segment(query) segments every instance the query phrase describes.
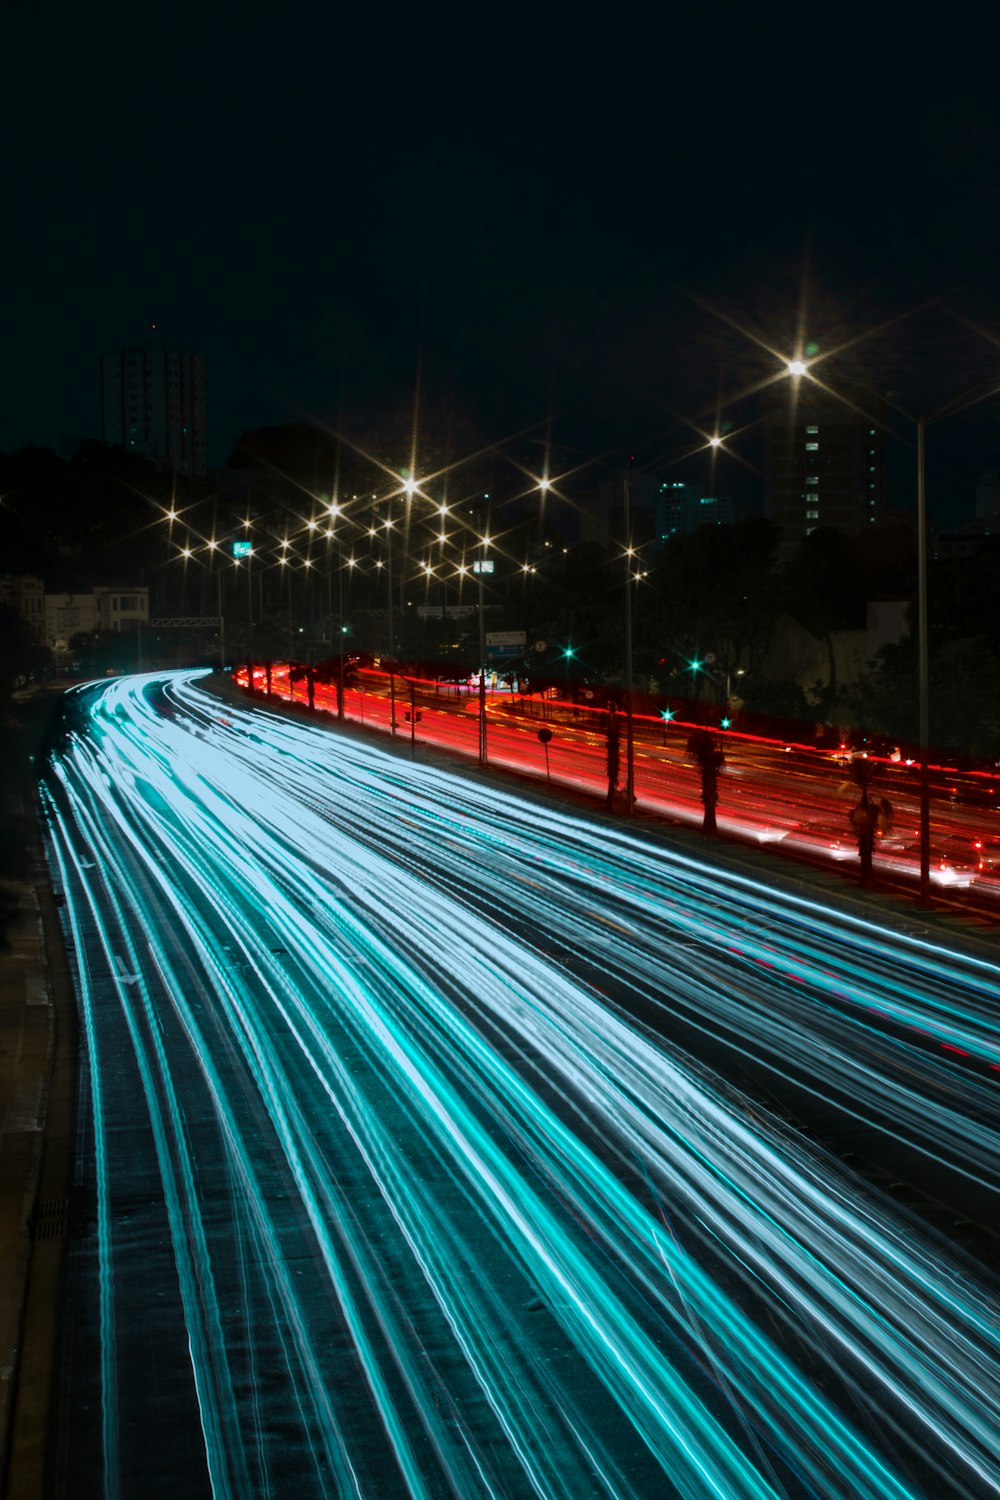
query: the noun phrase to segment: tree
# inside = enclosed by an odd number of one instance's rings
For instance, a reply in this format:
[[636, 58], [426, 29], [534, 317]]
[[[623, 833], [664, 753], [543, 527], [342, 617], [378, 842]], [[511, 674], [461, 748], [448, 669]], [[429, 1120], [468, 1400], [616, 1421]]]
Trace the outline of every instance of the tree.
[[135, 630], [119, 632], [108, 630], [98, 630], [91, 632], [79, 632], [70, 639], [69, 646], [71, 657], [78, 662], [84, 675], [101, 675], [135, 670], [147, 653], [142, 650], [142, 637], [138, 641]]
[[48, 648], [35, 637], [20, 614], [9, 606], [0, 603], [0, 693], [4, 699], [9, 699], [10, 695], [19, 684], [46, 666], [51, 658]]
[[[572, 641], [577, 661], [569, 670], [577, 674], [582, 668], [608, 678], [624, 670], [624, 605], [621, 592], [625, 583], [623, 567], [616, 575], [609, 553], [596, 543], [586, 542], [578, 545], [565, 553], [558, 551], [544, 562], [538, 614], [532, 622], [532, 633], [550, 642], [551, 654], [547, 660], [559, 662], [557, 651]], [[557, 666], [548, 670], [564, 672], [564, 667]]]
[[725, 763], [724, 753], [713, 735], [708, 730], [696, 730], [690, 736], [687, 743], [687, 753], [698, 765], [701, 777], [701, 798], [704, 808], [703, 831], [712, 834], [717, 833], [716, 809], [719, 798], [718, 787], [718, 775]]
[[731, 526], [703, 526], [690, 535], [676, 537], [667, 543], [653, 574], [648, 603], [640, 590], [636, 621], [637, 663], [654, 676], [662, 659], [692, 660], [710, 650], [716, 661], [715, 674], [720, 682], [740, 668], [752, 671], [756, 654], [766, 646], [767, 630], [780, 608], [775, 579], [778, 532], [771, 521], [756, 518]]

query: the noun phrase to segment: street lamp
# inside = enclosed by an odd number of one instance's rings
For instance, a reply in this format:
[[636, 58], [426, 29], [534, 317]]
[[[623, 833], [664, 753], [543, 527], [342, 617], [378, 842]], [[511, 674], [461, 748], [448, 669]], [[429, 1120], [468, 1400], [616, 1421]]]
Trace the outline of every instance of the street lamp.
[[[278, 561], [279, 568], [287, 569], [288, 589], [288, 604], [287, 645], [289, 664], [290, 669], [292, 659], [293, 647], [292, 598], [292, 571], [291, 562], [287, 552], [283, 552]], [[284, 542], [283, 547], [288, 545]]]
[[[480, 662], [479, 681], [479, 766], [486, 767], [487, 760], [486, 693], [485, 688], [486, 674], [485, 612], [484, 607], [484, 576], [487, 570], [487, 555], [490, 543], [488, 528], [488, 512], [482, 507], [479, 515], [480, 537], [480, 557], [477, 565], [478, 577], [478, 601]], [[484, 502], [488, 504], [489, 494], [483, 496]], [[488, 566], [492, 572], [492, 561]]]
[[312, 643], [315, 635], [314, 616], [313, 563], [308, 555], [303, 559], [302, 566], [305, 577], [305, 595], [307, 636], [306, 651], [309, 664], [314, 660]]
[[[998, 392], [1000, 387], [993, 385], [986, 391], [977, 386], [942, 405], [929, 417], [915, 416], [882, 394], [882, 400], [901, 416], [915, 425], [917, 441], [917, 607], [918, 611], [917, 654], [918, 728], [920, 776], [919, 787], [919, 902], [922, 907], [930, 906], [930, 798], [929, 755], [930, 751], [927, 544], [926, 480], [925, 469], [925, 428], [938, 420], [954, 414]], [[791, 367], [802, 362], [793, 361], [788, 364], [789, 373], [795, 373]]]
[[[344, 661], [345, 637], [344, 608], [344, 561], [342, 540], [338, 537], [337, 544], [338, 610], [339, 645], [338, 656], [338, 684], [337, 713], [338, 721], [343, 723], [345, 716], [345, 684]], [[331, 505], [331, 516], [336, 508]]]
[[925, 421], [922, 415], [917, 418], [917, 505], [918, 547], [918, 733], [920, 756], [919, 830], [920, 904], [925, 907], [930, 905], [930, 813], [929, 776], [929, 680], [925, 458]]
[[[925, 475], [925, 426], [998, 393], [996, 386], [969, 400], [980, 387], [975, 388], [941, 406], [927, 419], [922, 415], [909, 419], [915, 422], [917, 433], [918, 619], [918, 732], [920, 759], [919, 826], [920, 866], [920, 904], [925, 907], [930, 906], [930, 867], [929, 688], [927, 552], [926, 482]], [[910, 415], [894, 405], [905, 417]]]
[[247, 561], [248, 593], [248, 626], [251, 631], [254, 625], [253, 614], [252, 569], [253, 548], [252, 544], [248, 544], [244, 553]]
[[223, 672], [225, 665], [225, 633], [223, 599], [223, 572], [220, 560], [216, 556], [220, 545], [217, 540], [213, 535], [206, 544], [210, 557], [210, 566], [214, 566], [216, 575], [217, 595], [217, 613], [219, 637], [219, 670]]
[[625, 561], [626, 565], [625, 612], [626, 703], [626, 816], [632, 816], [634, 799], [634, 743], [633, 698], [632, 594], [634, 549], [631, 526], [630, 493], [630, 479], [627, 473], [624, 479], [624, 517], [626, 540]]
[[[390, 691], [390, 730], [392, 739], [396, 736], [395, 685], [394, 668], [395, 644], [394, 635], [392, 564], [392, 540], [391, 535], [393, 523], [390, 515], [387, 514], [384, 524], [386, 547], [388, 612], [388, 636]], [[391, 502], [387, 501], [387, 510]], [[409, 479], [407, 486], [413, 482]]]
[[[920, 764], [919, 801], [919, 902], [924, 908], [930, 905], [929, 688], [927, 573], [927, 528], [925, 472], [925, 417], [921, 415], [915, 418], [894, 403], [889, 403], [900, 414], [915, 423], [917, 436], [917, 511], [918, 619], [917, 648], [918, 733]], [[786, 360], [786, 372], [795, 378], [805, 375], [809, 368], [801, 359]], [[942, 407], [928, 420], [933, 421], [948, 414], [965, 402], [963, 397]], [[836, 391], [830, 391], [837, 399], [843, 400]]]

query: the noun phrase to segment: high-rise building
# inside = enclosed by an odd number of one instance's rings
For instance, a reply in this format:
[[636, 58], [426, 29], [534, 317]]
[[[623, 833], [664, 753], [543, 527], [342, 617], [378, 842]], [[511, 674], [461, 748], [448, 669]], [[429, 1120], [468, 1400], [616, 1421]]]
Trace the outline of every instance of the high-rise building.
[[728, 497], [706, 496], [682, 481], [664, 481], [661, 486], [656, 511], [656, 531], [658, 540], [663, 543], [679, 535], [690, 535], [705, 525], [734, 525], [740, 518], [739, 507]]
[[885, 443], [879, 413], [870, 397], [852, 406], [803, 385], [791, 402], [783, 386], [784, 404], [770, 412], [765, 426], [765, 466], [767, 515], [780, 527], [783, 550], [792, 551], [806, 534], [822, 526], [857, 535], [881, 520], [885, 501]]
[[207, 473], [206, 413], [204, 359], [199, 355], [179, 352], [154, 343], [102, 355], [103, 439], [150, 460], [161, 470], [173, 470], [191, 477]]

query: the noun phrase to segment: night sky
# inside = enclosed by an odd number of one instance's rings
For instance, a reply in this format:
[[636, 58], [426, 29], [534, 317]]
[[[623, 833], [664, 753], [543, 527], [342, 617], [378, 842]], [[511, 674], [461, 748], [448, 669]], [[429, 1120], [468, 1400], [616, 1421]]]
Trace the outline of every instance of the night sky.
[[[989, 376], [1000, 353], [970, 322], [1000, 341], [1000, 130], [992, 8], [953, 6], [921, 36], [912, 6], [800, 7], [417, 8], [249, 4], [55, 8], [9, 19], [5, 76], [4, 399], [0, 406], [0, 452], [100, 435], [99, 354], [145, 338], [150, 330], [207, 358], [210, 463], [223, 463], [241, 430], [304, 418], [376, 435], [382, 413], [411, 404], [419, 366], [421, 408], [431, 423], [445, 414], [458, 443], [493, 442], [525, 426], [601, 453], [637, 447], [642, 463], [670, 454], [718, 399], [736, 426], [751, 409], [731, 399], [774, 370], [774, 361], [705, 303], [780, 348], [793, 339], [803, 294], [806, 334], [823, 352], [857, 335], [843, 372], [887, 386], [907, 408], [932, 411]], [[970, 514], [978, 470], [1000, 464], [1000, 398], [942, 426], [930, 462], [939, 503]], [[930, 300], [935, 306], [873, 336], [867, 331]]]

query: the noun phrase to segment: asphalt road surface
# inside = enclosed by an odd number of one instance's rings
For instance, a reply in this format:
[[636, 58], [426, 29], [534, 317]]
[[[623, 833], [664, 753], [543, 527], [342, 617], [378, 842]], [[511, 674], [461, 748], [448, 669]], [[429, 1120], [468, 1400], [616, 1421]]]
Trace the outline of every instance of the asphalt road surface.
[[[781, 851], [819, 865], [857, 868], [859, 848], [848, 818], [860, 792], [849, 776], [851, 755], [843, 746], [831, 752], [731, 731], [715, 733], [726, 762], [720, 779], [719, 826], [728, 838]], [[1000, 777], [997, 772], [965, 771], [931, 765], [930, 876], [936, 902], [995, 924], [1000, 913]], [[507, 691], [492, 690], [485, 699], [488, 761], [604, 800], [607, 786], [606, 717], [604, 711], [556, 700], [519, 698]], [[700, 824], [703, 816], [699, 775], [686, 748], [692, 725], [656, 724], [638, 715], [635, 720], [634, 783], [638, 809], [679, 823]], [[462, 686], [421, 681], [395, 677], [396, 743], [413, 740], [477, 758], [480, 702]], [[919, 768], [911, 762], [874, 757], [873, 794], [888, 800], [893, 815], [878, 831], [874, 863], [880, 881], [911, 890], [919, 882]], [[387, 673], [364, 669], [344, 695], [345, 719], [390, 733], [390, 685]], [[336, 687], [317, 682], [313, 691], [317, 709], [336, 712]], [[275, 698], [289, 697], [288, 667], [277, 663], [270, 684]], [[293, 689], [296, 699], [306, 702], [307, 685], [299, 678]], [[545, 748], [538, 740], [538, 728], [547, 726], [552, 736]], [[256, 687], [264, 692], [266, 675], [255, 673]], [[619, 785], [625, 777], [623, 748]], [[410, 723], [411, 704], [420, 721]]]
[[[50, 855], [74, 955], [85, 1063], [56, 1468], [59, 1496], [544, 1497], [926, 1497], [1000, 1495], [1000, 1306], [992, 1274], [899, 1199], [888, 1178], [929, 1185], [950, 1211], [997, 1223], [1000, 971], [990, 962], [781, 891], [605, 820], [586, 818], [270, 712], [225, 706], [184, 672], [94, 685], [69, 695], [66, 732], [45, 783]], [[887, 1170], [886, 1186], [853, 1166], [853, 1152]]]

